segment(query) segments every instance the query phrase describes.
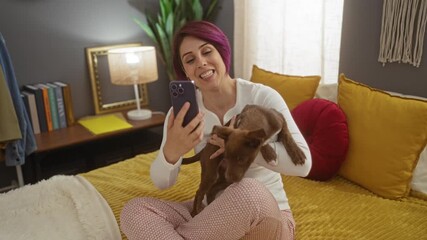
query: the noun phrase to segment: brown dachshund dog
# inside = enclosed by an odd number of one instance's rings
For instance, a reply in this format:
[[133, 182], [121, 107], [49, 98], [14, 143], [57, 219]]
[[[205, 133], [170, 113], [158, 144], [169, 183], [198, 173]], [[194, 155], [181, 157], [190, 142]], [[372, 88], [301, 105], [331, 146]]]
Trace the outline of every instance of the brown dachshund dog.
[[[273, 109], [269, 109], [256, 105], [247, 105], [237, 117], [233, 128], [220, 126], [214, 126], [212, 133], [223, 139], [225, 143], [224, 153], [213, 159], [209, 157], [218, 150], [218, 146], [208, 143], [199, 153], [192, 157], [183, 159], [182, 164], [189, 164], [200, 160], [201, 166], [201, 181], [195, 197], [192, 210], [191, 215], [195, 216], [203, 210], [202, 200], [206, 194], [208, 205], [214, 200], [217, 193], [227, 187], [232, 183], [240, 181], [260, 151], [266, 161], [269, 162], [274, 161], [277, 157], [275, 152], [268, 143], [269, 139], [278, 134], [277, 141], [281, 141], [285, 147], [294, 164], [304, 164], [306, 158], [303, 152], [296, 144], [289, 131], [285, 120], [282, 114]], [[226, 126], [230, 124], [229, 121]]]

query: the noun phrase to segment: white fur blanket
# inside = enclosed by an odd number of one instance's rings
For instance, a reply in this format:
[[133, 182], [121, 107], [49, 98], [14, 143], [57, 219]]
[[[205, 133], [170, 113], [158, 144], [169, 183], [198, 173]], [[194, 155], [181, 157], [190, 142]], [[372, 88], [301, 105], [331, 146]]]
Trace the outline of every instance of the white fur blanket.
[[0, 194], [0, 239], [10, 240], [31, 239], [35, 240], [40, 239], [68, 239], [72, 240], [85, 239], [100, 239], [104, 240], [115, 239], [121, 239], [120, 231], [112, 211], [105, 200], [93, 186], [81, 176], [55, 176], [47, 180], [45, 180], [33, 185], [28, 185], [23, 187], [6, 193]]

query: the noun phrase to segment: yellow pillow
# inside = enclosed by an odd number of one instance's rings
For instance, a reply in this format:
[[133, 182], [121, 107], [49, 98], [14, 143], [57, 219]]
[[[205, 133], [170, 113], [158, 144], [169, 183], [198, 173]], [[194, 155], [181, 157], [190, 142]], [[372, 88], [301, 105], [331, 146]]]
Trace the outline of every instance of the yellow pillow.
[[346, 115], [349, 131], [349, 148], [347, 158], [343, 163], [339, 172], [340, 175], [360, 185], [385, 198], [395, 199], [407, 196], [410, 190], [410, 183], [414, 169], [419, 158], [420, 154], [427, 142], [427, 101], [398, 97], [353, 81], [341, 74], [338, 85], [338, 103]]
[[283, 98], [288, 106], [290, 110], [293, 110], [296, 106], [305, 101], [313, 98], [315, 94], [320, 81], [320, 76], [298, 76], [286, 75], [272, 72], [264, 70], [260, 68], [255, 65], [253, 65], [251, 80], [252, 82], [259, 83], [266, 85], [275, 89]]

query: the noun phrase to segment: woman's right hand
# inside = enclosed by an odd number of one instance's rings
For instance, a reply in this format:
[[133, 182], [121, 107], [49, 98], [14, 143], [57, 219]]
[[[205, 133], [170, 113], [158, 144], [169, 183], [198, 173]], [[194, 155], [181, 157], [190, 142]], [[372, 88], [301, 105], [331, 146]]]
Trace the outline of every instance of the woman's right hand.
[[201, 112], [184, 127], [182, 125], [185, 115], [190, 107], [190, 103], [186, 102], [175, 117], [172, 110], [168, 119], [167, 128], [167, 136], [165, 144], [163, 148], [163, 152], [166, 159], [170, 164], [175, 164], [179, 159], [182, 156], [194, 148], [197, 144], [201, 142], [203, 137], [204, 123], [204, 113]]

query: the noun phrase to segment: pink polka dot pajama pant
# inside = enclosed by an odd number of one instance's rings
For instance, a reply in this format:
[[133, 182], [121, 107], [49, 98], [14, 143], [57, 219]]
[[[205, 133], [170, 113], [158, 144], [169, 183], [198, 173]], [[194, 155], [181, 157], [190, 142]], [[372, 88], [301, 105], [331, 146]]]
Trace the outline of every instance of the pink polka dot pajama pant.
[[291, 211], [287, 210], [280, 211], [275, 199], [265, 186], [254, 179], [245, 178], [241, 181], [231, 185], [216, 199], [201, 212], [193, 218], [191, 216], [192, 202], [179, 203], [144, 197], [132, 199], [122, 209], [120, 221], [121, 229], [129, 240], [139, 239], [144, 240], [176, 240], [180, 239], [209, 240], [233, 240], [242, 239], [251, 240], [260, 239], [264, 240], [275, 239], [294, 239], [295, 223]]

